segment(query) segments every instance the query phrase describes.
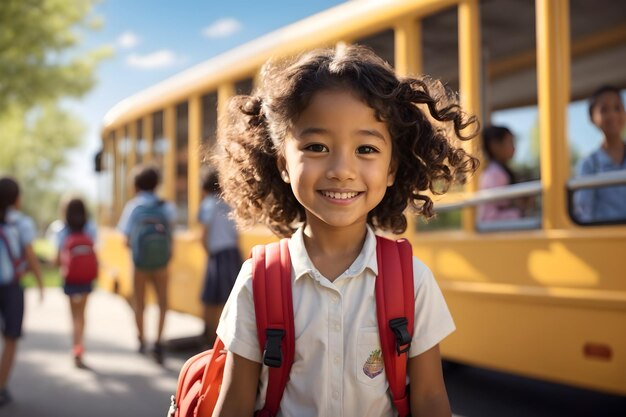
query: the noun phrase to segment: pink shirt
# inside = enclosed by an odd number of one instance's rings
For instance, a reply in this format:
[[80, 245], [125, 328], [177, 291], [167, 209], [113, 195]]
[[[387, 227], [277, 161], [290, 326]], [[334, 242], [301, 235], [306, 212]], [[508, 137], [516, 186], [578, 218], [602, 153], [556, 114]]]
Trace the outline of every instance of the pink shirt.
[[[508, 220], [521, 218], [521, 211], [517, 208], [512, 206], [512, 201], [508, 199], [505, 200], [495, 201], [478, 206], [478, 218], [480, 222], [486, 222], [496, 220]], [[479, 189], [486, 189], [510, 185], [509, 175], [499, 163], [490, 162], [485, 170], [483, 171], [479, 181]]]

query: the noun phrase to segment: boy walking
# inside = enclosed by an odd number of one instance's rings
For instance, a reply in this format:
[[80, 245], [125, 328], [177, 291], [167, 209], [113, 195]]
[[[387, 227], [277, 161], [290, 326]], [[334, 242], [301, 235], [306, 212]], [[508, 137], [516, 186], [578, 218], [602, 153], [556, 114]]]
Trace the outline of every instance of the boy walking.
[[151, 350], [152, 355], [159, 364], [163, 363], [163, 348], [161, 342], [168, 302], [167, 298], [168, 280], [167, 266], [172, 254], [172, 233], [177, 209], [172, 204], [160, 200], [155, 193], [160, 180], [159, 170], [153, 166], [136, 166], [133, 177], [136, 196], [126, 203], [118, 224], [118, 229], [127, 237], [127, 244], [131, 251], [134, 269], [133, 274], [133, 296], [140, 354], [145, 352], [144, 322], [143, 318], [145, 306], [145, 289], [147, 281], [152, 284], [156, 293], [159, 310], [159, 319], [157, 331], [157, 338]]

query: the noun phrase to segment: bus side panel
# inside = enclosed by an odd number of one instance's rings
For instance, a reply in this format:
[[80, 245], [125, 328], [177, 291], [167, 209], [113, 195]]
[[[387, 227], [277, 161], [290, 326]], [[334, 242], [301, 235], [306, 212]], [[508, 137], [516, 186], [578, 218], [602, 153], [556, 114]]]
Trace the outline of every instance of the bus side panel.
[[[207, 256], [201, 243], [199, 231], [184, 231], [175, 233], [174, 239], [173, 256], [168, 266], [169, 278], [168, 295], [169, 309], [202, 317], [202, 306], [200, 298], [207, 260]], [[132, 276], [132, 266], [129, 250], [126, 246], [124, 236], [113, 228], [101, 227], [99, 231], [98, 253], [100, 264], [100, 272], [98, 285], [105, 290], [117, 293], [129, 300], [132, 296], [133, 287]], [[254, 245], [268, 243], [276, 239], [266, 228], [258, 227], [245, 232], [240, 235], [240, 248], [244, 260], [248, 257]], [[146, 303], [154, 303], [156, 299], [151, 285], [147, 285], [146, 296]]]
[[[444, 291], [445, 296], [458, 329], [441, 344], [442, 354], [446, 358], [485, 367], [558, 382], [626, 395], [626, 335], [624, 331], [626, 322], [626, 310], [606, 310], [554, 304], [504, 297]], [[606, 346], [610, 348], [611, 359], [586, 357], [584, 351], [587, 344]]]
[[445, 234], [423, 234], [412, 236], [415, 254], [431, 268], [441, 287], [457, 325], [457, 331], [441, 344], [444, 357], [472, 364], [619, 394], [626, 394], [626, 283], [624, 277], [624, 254], [626, 250], [626, 232], [622, 227], [599, 230], [579, 230], [548, 232], [538, 231], [484, 234], [459, 233]]

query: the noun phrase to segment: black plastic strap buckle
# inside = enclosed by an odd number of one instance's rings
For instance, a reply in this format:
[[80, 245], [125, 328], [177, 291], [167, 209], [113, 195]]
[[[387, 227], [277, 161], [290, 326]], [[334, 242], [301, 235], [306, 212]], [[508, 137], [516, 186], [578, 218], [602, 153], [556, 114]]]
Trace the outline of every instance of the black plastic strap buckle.
[[285, 331], [281, 329], [276, 329], [266, 328], [266, 342], [264, 347], [263, 358], [263, 362], [266, 366], [271, 367], [277, 368], [281, 366], [282, 362], [282, 353], [280, 348], [282, 340], [285, 334]]
[[399, 355], [409, 351], [411, 343], [411, 337], [408, 330], [408, 320], [404, 317], [396, 318], [389, 321], [389, 325], [395, 334], [396, 338], [396, 350]]

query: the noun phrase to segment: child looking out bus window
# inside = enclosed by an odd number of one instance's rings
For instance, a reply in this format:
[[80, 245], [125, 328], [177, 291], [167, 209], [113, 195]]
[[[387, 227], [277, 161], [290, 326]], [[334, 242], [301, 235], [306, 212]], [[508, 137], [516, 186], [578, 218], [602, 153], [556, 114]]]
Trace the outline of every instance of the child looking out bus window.
[[[508, 165], [514, 154], [515, 150], [514, 137], [512, 133], [508, 128], [499, 126], [488, 126], [482, 131], [484, 153], [487, 159], [487, 165], [481, 174], [479, 181], [479, 189], [487, 189], [506, 186], [516, 183], [515, 174]], [[479, 206], [477, 211], [479, 222], [487, 222], [497, 220], [510, 220], [522, 218], [522, 210], [516, 205], [514, 200], [506, 199], [483, 204]]]
[[[580, 161], [577, 170], [578, 175], [592, 175], [597, 173], [626, 170], [626, 145], [622, 136], [626, 125], [626, 113], [620, 90], [612, 86], [603, 86], [596, 90], [590, 97], [588, 110], [591, 121], [602, 133], [603, 137], [599, 148], [585, 158]], [[597, 221], [626, 220], [626, 185], [585, 189], [577, 191], [574, 195], [574, 206], [577, 220], [584, 222]]]

